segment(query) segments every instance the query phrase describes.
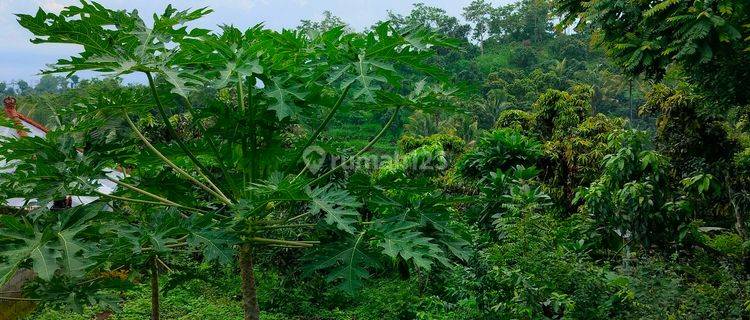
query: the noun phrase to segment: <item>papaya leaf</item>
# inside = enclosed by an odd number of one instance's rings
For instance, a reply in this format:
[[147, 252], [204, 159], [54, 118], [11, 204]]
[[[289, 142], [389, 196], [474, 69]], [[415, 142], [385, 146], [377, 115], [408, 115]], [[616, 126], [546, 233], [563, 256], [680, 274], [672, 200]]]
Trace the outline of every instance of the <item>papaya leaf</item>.
[[445, 257], [444, 251], [434, 241], [434, 239], [427, 237], [422, 233], [416, 230], [420, 224], [412, 222], [403, 221], [401, 222], [381, 224], [379, 227], [383, 237], [379, 240], [378, 246], [383, 249], [382, 253], [394, 259], [400, 257], [405, 261], [412, 261], [416, 267], [426, 270], [430, 270], [434, 261], [439, 261], [449, 266], [449, 264]]
[[308, 189], [307, 193], [311, 200], [309, 211], [311, 215], [315, 216], [323, 212], [325, 213], [325, 221], [330, 225], [334, 225], [339, 229], [348, 233], [353, 234], [357, 231], [355, 225], [358, 222], [359, 214], [356, 209], [360, 207], [361, 203], [359, 202], [345, 190], [336, 188], [331, 185], [322, 187], [318, 187], [314, 189]]
[[[85, 230], [94, 228], [91, 221], [102, 208], [101, 204], [76, 208], [55, 212], [43, 211], [40, 215], [51, 216], [57, 220], [46, 223], [32, 224], [28, 221], [9, 216], [0, 216], [0, 239], [4, 239], [2, 247], [3, 251], [0, 255], [0, 283], [6, 283], [23, 262], [30, 261], [33, 269], [41, 279], [48, 281], [52, 279], [58, 271], [70, 277], [81, 277], [92, 263], [89, 258], [96, 240], [84, 238], [81, 233]], [[37, 221], [42, 222], [47, 217], [40, 217]]]
[[375, 268], [379, 267], [379, 263], [366, 251], [365, 232], [361, 232], [351, 238], [325, 247], [314, 254], [314, 260], [306, 266], [308, 272], [324, 270], [329, 270], [326, 279], [329, 282], [336, 282], [340, 281], [337, 288], [349, 294], [354, 295], [363, 285], [365, 279], [369, 278], [369, 273], [368, 268]]
[[275, 112], [278, 120], [283, 120], [288, 117], [295, 118], [300, 111], [298, 106], [294, 102], [295, 99], [304, 99], [305, 95], [301, 90], [299, 86], [286, 86], [282, 78], [274, 78], [272, 81], [272, 85], [267, 88], [266, 93], [273, 101], [268, 107], [268, 110], [271, 110]]

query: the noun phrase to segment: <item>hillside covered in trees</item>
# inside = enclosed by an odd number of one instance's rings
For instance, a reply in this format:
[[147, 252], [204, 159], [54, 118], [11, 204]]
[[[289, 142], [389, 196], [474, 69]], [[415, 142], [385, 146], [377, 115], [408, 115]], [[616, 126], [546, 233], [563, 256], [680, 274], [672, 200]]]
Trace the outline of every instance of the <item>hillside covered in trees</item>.
[[[743, 0], [648, 1], [521, 0], [509, 6], [474, 0], [458, 18], [427, 4], [415, 4], [409, 14], [390, 13], [367, 30], [356, 30], [328, 11], [320, 21], [304, 21], [288, 30], [223, 26], [210, 30], [194, 27], [194, 22], [211, 13], [210, 8], [190, 9], [169, 6], [151, 19], [86, 1], [58, 12], [19, 13], [18, 23], [33, 34], [32, 43], [77, 44], [81, 52], [50, 65], [34, 87], [23, 80], [0, 84], [0, 93], [17, 97], [17, 110], [50, 128], [45, 137], [0, 137], [0, 199], [27, 198], [25, 206], [0, 208], [0, 286], [29, 270], [35, 274], [17, 291], [0, 293], [0, 308], [29, 309], [19, 319], [468, 319], [750, 319], [750, 90], [750, 2]], [[61, 199], [92, 196], [92, 202], [70, 207]], [[17, 118], [1, 117], [0, 125], [20, 130]], [[101, 180], [117, 185], [113, 194], [100, 192]], [[141, 77], [142, 84], [124, 84], [122, 75]]]

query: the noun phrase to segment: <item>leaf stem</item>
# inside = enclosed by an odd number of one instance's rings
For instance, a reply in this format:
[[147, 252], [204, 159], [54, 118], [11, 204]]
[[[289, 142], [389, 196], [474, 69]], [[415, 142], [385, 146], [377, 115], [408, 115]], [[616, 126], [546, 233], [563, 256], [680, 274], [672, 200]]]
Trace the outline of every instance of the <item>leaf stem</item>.
[[258, 125], [256, 117], [256, 106], [254, 102], [253, 93], [253, 86], [248, 86], [248, 108], [247, 113], [249, 117], [250, 141], [250, 177], [250, 183], [252, 183], [258, 179], [258, 172], [259, 161], [257, 131], [258, 131], [257, 126]]
[[[150, 197], [155, 199], [164, 204], [180, 208], [187, 210], [198, 212], [205, 212], [205, 211], [176, 203], [168, 199], [159, 196], [139, 188], [121, 181], [115, 180], [110, 178], [106, 178], [110, 181], [118, 185], [126, 188], [136, 192]], [[108, 195], [106, 195], [112, 197], [114, 196]]]
[[[238, 105], [240, 113], [244, 115], [246, 111], [243, 77], [243, 76], [239, 74], [237, 76], [236, 90], [237, 92]], [[248, 155], [247, 136], [243, 133], [241, 140], [241, 151], [243, 160], [248, 161]], [[247, 185], [248, 182], [253, 180], [252, 173], [252, 163], [248, 166], [250, 171], [248, 174], [247, 168], [243, 168], [243, 185]]]
[[125, 112], [125, 118], [131, 128], [136, 134], [144, 143], [150, 151], [158, 157], [170, 167], [174, 169], [178, 174], [186, 178], [192, 182], [212, 195], [218, 198], [223, 203], [228, 205], [232, 205], [232, 203], [227, 197], [222, 194], [218, 193], [201, 182], [195, 178], [179, 167], [170, 160], [155, 148], [148, 140], [138, 129], [129, 116]]
[[289, 246], [304, 247], [311, 247], [313, 246], [313, 242], [308, 242], [294, 241], [286, 240], [270, 239], [258, 237], [253, 237], [248, 240], [254, 242], [268, 244], [285, 245]]
[[156, 89], [156, 84], [153, 77], [150, 72], [146, 71], [146, 76], [148, 79], [148, 85], [151, 89], [151, 94], [156, 102], [156, 107], [162, 120], [164, 121], [164, 126], [167, 126], [167, 131], [177, 143], [177, 144], [193, 163], [201, 177], [218, 192], [221, 193], [221, 189], [220, 191], [203, 172], [210, 172], [203, 165], [187, 147], [175, 130], [164, 107], [164, 104], [161, 103], [161, 98], [159, 98], [159, 94]]
[[338, 110], [342, 104], [350, 89], [352, 84], [348, 84], [344, 89], [344, 90], [329, 112], [324, 120], [318, 127], [311, 137], [307, 141], [303, 147], [299, 150], [298, 154], [294, 159], [288, 166], [293, 166], [302, 158], [304, 154], [304, 150], [311, 146], [313, 142], [317, 139], [322, 132], [327, 126], [330, 121]]
[[[161, 201], [152, 201], [137, 199], [128, 198], [104, 193], [94, 189], [94, 193], [95, 193], [101, 196], [123, 201], [136, 203], [156, 205], [167, 206], [172, 206], [179, 207], [183, 209], [200, 213], [205, 213], [206, 211], [200, 209], [177, 204], [168, 200], [168, 202], [163, 202], [161, 197], [157, 198]], [[133, 186], [129, 186], [133, 188], [125, 187], [132, 190], [138, 189], [140, 194], [147, 191], [146, 191]], [[88, 183], [80, 177], [78, 177], [78, 180], [86, 184], [92, 185]], [[118, 182], [108, 177], [107, 180], [117, 183]], [[188, 218], [188, 216], [180, 213], [183, 218]]]
[[[129, 198], [106, 194], [98, 191], [95, 192], [101, 196], [107, 197], [118, 200], [128, 202], [144, 204], [148, 204], [162, 206], [173, 206], [172, 204], [164, 203], [163, 202], [151, 201], [136, 199]], [[185, 207], [182, 209], [203, 213], [202, 209], [192, 208]], [[186, 219], [190, 217], [181, 212], [179, 214]]]
[[276, 229], [295, 228], [307, 228], [314, 227], [317, 225], [313, 224], [288, 224], [284, 225], [274, 225], [260, 228], [263, 229]]
[[290, 222], [296, 220], [305, 216], [310, 212], [306, 212], [301, 214], [300, 214], [296, 216], [292, 217], [287, 220], [286, 221], [286, 222]]
[[249, 105], [251, 133], [251, 145], [253, 166], [251, 168], [254, 180], [257, 180], [259, 177], [259, 157], [258, 134], [258, 126], [256, 110], [256, 106], [254, 101], [253, 92], [253, 88], [251, 85], [249, 88]]
[[159, 113], [169, 133], [183, 151], [190, 159], [196, 167], [196, 170], [201, 177], [218, 193], [224, 196], [220, 189], [213, 183], [211, 179], [204, 174], [204, 172], [209, 172], [205, 167], [187, 147], [177, 133], [171, 123], [159, 96], [152, 74], [149, 72], [145, 72], [147, 76], [150, 89], [153, 96]]
[[338, 170], [342, 168], [358, 158], [373, 146], [383, 135], [392, 124], [396, 118], [401, 108], [401, 105], [395, 109], [393, 114], [377, 135], [364, 147], [354, 155], [343, 162], [329, 171], [308, 183], [307, 185], [312, 185], [319, 182], [328, 177]]
[[[216, 160], [219, 164], [221, 170], [230, 188], [236, 191], [236, 186], [233, 181], [231, 176], [229, 175], [227, 167], [223, 157], [221, 156], [220, 151], [212, 137], [207, 134], [207, 129], [203, 123], [199, 122], [198, 128], [202, 136], [205, 137], [211, 150], [213, 153]], [[196, 114], [193, 107], [192, 103], [188, 99], [183, 97], [187, 108], [190, 113], [194, 118]]]

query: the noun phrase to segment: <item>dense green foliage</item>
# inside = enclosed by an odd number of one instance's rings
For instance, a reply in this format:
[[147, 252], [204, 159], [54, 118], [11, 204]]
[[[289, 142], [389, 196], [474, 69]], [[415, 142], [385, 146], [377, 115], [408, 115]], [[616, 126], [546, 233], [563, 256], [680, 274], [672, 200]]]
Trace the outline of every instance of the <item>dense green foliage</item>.
[[[111, 319], [144, 319], [158, 310], [165, 319], [733, 319], [750, 317], [750, 250], [746, 219], [750, 205], [750, 111], [746, 91], [750, 21], [745, 0], [659, 1], [524, 0], [498, 8], [483, 0], [475, 0], [463, 11], [464, 22], [440, 9], [417, 3], [408, 15], [389, 13], [388, 20], [359, 33], [328, 11], [322, 21], [303, 21], [296, 30], [273, 31], [257, 26], [244, 31], [227, 25], [214, 32], [188, 26], [211, 10], [178, 11], [170, 7], [149, 26], [135, 12], [113, 11], [87, 1], [54, 14], [19, 15], [20, 24], [35, 34], [34, 42], [81, 44], [81, 54], [58, 62], [45, 72], [67, 74], [69, 78], [46, 74], [35, 88], [18, 83], [0, 89], [19, 95], [19, 109], [52, 128], [46, 138], [4, 139], [0, 148], [0, 159], [14, 164], [16, 173], [0, 175], [0, 197], [34, 199], [23, 209], [5, 209], [0, 217], [0, 282], [6, 282], [19, 268], [33, 269], [38, 277], [25, 286], [24, 295], [41, 303], [31, 319], [88, 319], [109, 314]], [[71, 195], [98, 196], [91, 204], [61, 209], [56, 201]], [[116, 76], [142, 73], [148, 85], [123, 85]], [[111, 76], [101, 80], [79, 80], [74, 73], [91, 70]], [[101, 180], [112, 180], [119, 188], [109, 196], [96, 190]], [[119, 168], [127, 177], [117, 181], [110, 169]]]

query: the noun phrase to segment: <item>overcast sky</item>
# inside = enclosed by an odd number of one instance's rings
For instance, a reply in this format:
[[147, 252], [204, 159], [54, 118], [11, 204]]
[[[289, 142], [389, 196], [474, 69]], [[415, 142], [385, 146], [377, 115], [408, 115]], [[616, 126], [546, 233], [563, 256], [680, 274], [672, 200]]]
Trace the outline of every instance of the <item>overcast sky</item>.
[[[99, 0], [105, 6], [121, 9], [136, 9], [144, 16], [150, 16], [155, 12], [162, 12], [165, 6], [171, 2], [177, 9], [196, 8], [208, 5], [215, 11], [194, 26], [212, 28], [221, 24], [233, 24], [240, 27], [247, 27], [262, 22], [268, 27], [273, 29], [290, 28], [297, 26], [302, 19], [313, 20], [321, 19], [323, 10], [328, 10], [341, 17], [353, 27], [359, 30], [385, 18], [388, 10], [405, 14], [409, 12], [413, 3], [421, 1], [397, 0], [214, 0], [208, 1], [188, 0], [170, 1], [148, 0]], [[15, 13], [33, 14], [39, 6], [48, 11], [59, 12], [64, 6], [77, 3], [77, 0], [0, 0], [0, 81], [11, 81], [17, 79], [23, 79], [33, 84], [38, 80], [37, 73], [47, 64], [55, 62], [57, 58], [66, 57], [76, 52], [74, 48], [50, 44], [34, 45], [29, 42], [32, 35], [17, 24]], [[472, 0], [424, 0], [423, 3], [445, 9], [449, 14], [459, 17], [463, 8], [469, 4]], [[509, 3], [513, 0], [493, 0], [494, 4]]]

